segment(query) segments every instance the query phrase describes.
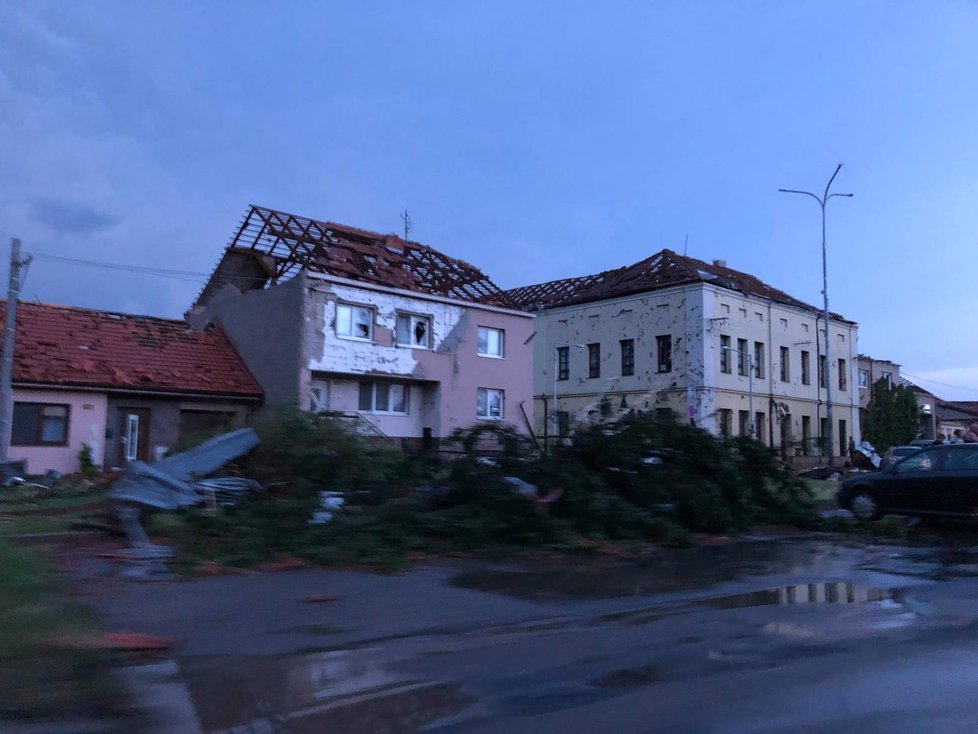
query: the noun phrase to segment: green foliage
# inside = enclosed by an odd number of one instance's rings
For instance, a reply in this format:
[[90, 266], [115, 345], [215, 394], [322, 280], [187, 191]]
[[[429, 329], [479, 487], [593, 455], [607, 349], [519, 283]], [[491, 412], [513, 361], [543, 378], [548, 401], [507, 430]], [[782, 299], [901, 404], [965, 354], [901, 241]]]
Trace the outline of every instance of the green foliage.
[[95, 464], [91, 445], [84, 443], [77, 454], [82, 474], [89, 477], [94, 476], [97, 472], [97, 468]]
[[[608, 541], [630, 547], [646, 542], [689, 545], [695, 532], [724, 533], [741, 531], [757, 523], [789, 523], [813, 528], [817, 523], [811, 491], [805, 483], [780, 469], [772, 450], [749, 438], [720, 442], [698, 428], [678, 423], [674, 416], [632, 415], [613, 423], [587, 428], [550, 456], [540, 456], [530, 439], [504, 426], [484, 423], [451, 436], [463, 455], [450, 463], [377, 446], [325, 417], [287, 411], [259, 428], [264, 442], [241, 469], [274, 489], [268, 494], [250, 496], [235, 507], [215, 513], [191, 509], [181, 514], [181, 524], [162, 531], [188, 550], [187, 559], [215, 559], [232, 566], [250, 566], [281, 556], [295, 556], [319, 563], [368, 563], [396, 569], [413, 554], [450, 552], [509, 553], [528, 547], [569, 550]], [[347, 503], [327, 524], [313, 525], [308, 521], [319, 507], [317, 489], [343, 489]], [[529, 498], [514, 487], [513, 476], [537, 488]]]
[[891, 446], [906, 444], [915, 438], [919, 429], [920, 413], [914, 393], [908, 386], [888, 384], [886, 379], [881, 378], [872, 385], [871, 394], [866, 413], [866, 419], [862, 428], [862, 433], [874, 446], [880, 452]]

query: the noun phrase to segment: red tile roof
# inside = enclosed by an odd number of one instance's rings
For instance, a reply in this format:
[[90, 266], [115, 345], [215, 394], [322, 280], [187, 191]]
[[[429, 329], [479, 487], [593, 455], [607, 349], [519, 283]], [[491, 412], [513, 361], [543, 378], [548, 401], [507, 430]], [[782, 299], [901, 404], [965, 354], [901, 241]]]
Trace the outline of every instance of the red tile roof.
[[[710, 284], [820, 313], [820, 309], [805, 303], [769, 285], [752, 275], [715, 263], [711, 263], [678, 254], [665, 248], [660, 252], [634, 264], [592, 275], [547, 282], [508, 290], [506, 294], [519, 305], [532, 310], [603, 300], [697, 282]], [[834, 318], [843, 319], [835, 313]]]
[[[428, 245], [403, 239], [395, 234], [381, 234], [331, 222], [318, 220], [252, 205], [234, 234], [221, 260], [194, 305], [201, 306], [229, 282], [240, 289], [258, 288], [289, 277], [302, 269], [334, 276], [467, 301], [516, 308], [504, 292], [476, 267], [440, 252]], [[259, 264], [242, 265], [242, 259], [256, 259]]]
[[[261, 389], [223, 331], [215, 325], [201, 331], [191, 330], [185, 321], [26, 302], [18, 303], [13, 378], [15, 384], [39, 384], [147, 392], [160, 392], [261, 399]], [[4, 323], [6, 302], [0, 300], [0, 324]]]

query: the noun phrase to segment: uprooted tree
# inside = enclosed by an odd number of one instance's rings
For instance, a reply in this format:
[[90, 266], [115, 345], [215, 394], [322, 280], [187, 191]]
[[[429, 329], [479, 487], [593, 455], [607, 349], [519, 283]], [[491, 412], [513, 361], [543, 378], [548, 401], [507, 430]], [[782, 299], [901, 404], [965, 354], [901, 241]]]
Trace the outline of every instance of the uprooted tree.
[[867, 407], [865, 423], [862, 427], [862, 435], [881, 451], [891, 446], [905, 444], [916, 437], [919, 427], [919, 408], [913, 391], [908, 386], [891, 384], [886, 378], [881, 378], [872, 385], [870, 400]]

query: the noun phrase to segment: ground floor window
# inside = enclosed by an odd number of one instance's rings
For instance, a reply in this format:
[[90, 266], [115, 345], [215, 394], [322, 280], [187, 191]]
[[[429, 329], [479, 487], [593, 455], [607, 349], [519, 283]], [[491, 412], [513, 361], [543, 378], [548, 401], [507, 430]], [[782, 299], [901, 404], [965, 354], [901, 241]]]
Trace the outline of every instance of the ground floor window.
[[407, 385], [402, 383], [363, 381], [359, 383], [359, 410], [364, 412], [402, 414], [408, 414], [408, 400], [409, 390]]
[[11, 443], [17, 446], [35, 446], [40, 445], [63, 446], [68, 444], [68, 430], [69, 406], [65, 404], [55, 404], [14, 402]]
[[502, 390], [487, 388], [478, 388], [477, 393], [477, 417], [484, 419], [499, 419], [503, 418], [504, 412], [504, 391]]

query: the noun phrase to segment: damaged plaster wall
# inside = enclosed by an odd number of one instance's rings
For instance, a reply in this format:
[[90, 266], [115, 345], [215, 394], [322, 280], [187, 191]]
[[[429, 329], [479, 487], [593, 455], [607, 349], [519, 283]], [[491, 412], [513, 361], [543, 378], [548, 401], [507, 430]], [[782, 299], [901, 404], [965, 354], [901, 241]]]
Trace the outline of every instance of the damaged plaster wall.
[[[529, 416], [532, 412], [532, 352], [533, 316], [519, 312], [397, 292], [381, 287], [359, 286], [310, 275], [305, 312], [306, 348], [304, 359], [309, 375], [330, 381], [330, 410], [358, 412], [359, 380], [373, 378], [410, 384], [408, 416], [362, 411], [364, 417], [388, 435], [420, 437], [427, 427], [436, 438], [476, 422], [477, 391], [480, 387], [504, 391], [504, 420], [524, 432], [528, 429], [519, 409], [522, 402]], [[374, 312], [371, 341], [344, 338], [336, 334], [337, 303], [367, 306]], [[396, 326], [398, 313], [429, 318], [431, 349], [426, 349], [396, 344]], [[505, 348], [503, 359], [477, 355], [478, 329], [482, 326], [504, 330]]]
[[[821, 321], [814, 312], [713, 286], [705, 286], [705, 301], [707, 312], [706, 363], [709, 367], [707, 383], [715, 393], [714, 412], [723, 409], [732, 410], [733, 433], [738, 434], [738, 411], [748, 411], [748, 377], [738, 375], [736, 354], [731, 354], [729, 374], [720, 370], [721, 358], [720, 335], [730, 336], [731, 344], [736, 349], [738, 339], [745, 339], [752, 356], [757, 342], [764, 345], [763, 376], [754, 378], [754, 413], [764, 413], [765, 431], [762, 440], [780, 447], [782, 436], [789, 442], [798, 442], [802, 436], [802, 416], [809, 417], [812, 438], [819, 434], [819, 418], [825, 416], [825, 389], [818, 385], [818, 354], [823, 353]], [[858, 396], [854, 381], [858, 326], [834, 318], [830, 323], [831, 350], [827, 379], [832, 380], [835, 439], [834, 454], [839, 455], [837, 420], [846, 420], [846, 433], [859, 439]], [[802, 378], [802, 351], [808, 352], [810, 384], [804, 384]], [[781, 378], [781, 347], [788, 349], [787, 380]], [[839, 358], [845, 360], [846, 390], [839, 389]]]
[[[592, 422], [613, 417], [629, 410], [651, 411], [668, 408], [681, 415], [686, 415], [686, 386], [703, 384], [702, 299], [698, 287], [671, 289], [548, 310], [540, 316], [545, 336], [537, 346], [534, 392], [537, 396], [535, 422], [538, 430], [543, 430], [545, 398], [551, 407], [554, 388], [555, 348], [565, 346], [569, 348], [569, 380], [557, 380], [558, 410], [571, 413], [571, 422]], [[656, 337], [668, 335], [671, 339], [671, 370], [660, 372]], [[622, 375], [621, 341], [629, 339], [634, 342], [634, 375]], [[600, 344], [600, 377], [589, 378], [588, 344]]]

